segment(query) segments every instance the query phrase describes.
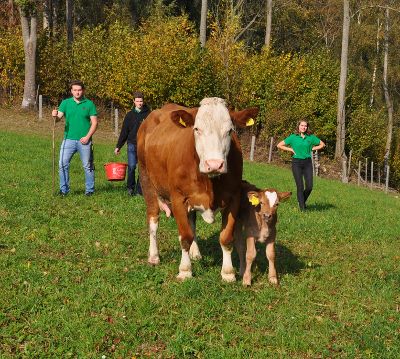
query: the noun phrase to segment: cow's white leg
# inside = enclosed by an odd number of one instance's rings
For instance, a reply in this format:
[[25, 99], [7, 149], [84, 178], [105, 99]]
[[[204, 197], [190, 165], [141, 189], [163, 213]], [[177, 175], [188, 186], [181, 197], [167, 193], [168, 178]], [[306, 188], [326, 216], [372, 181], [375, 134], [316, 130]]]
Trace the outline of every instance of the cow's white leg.
[[198, 246], [196, 232], [196, 212], [194, 211], [190, 212], [188, 216], [190, 225], [193, 232], [194, 238], [189, 251], [190, 258], [194, 260], [200, 260], [202, 257]]
[[227, 282], [231, 282], [235, 281], [235, 272], [232, 263], [231, 255], [232, 253], [232, 246], [228, 247], [224, 245], [221, 244], [221, 246], [223, 254], [223, 262], [221, 272], [222, 279]]
[[160, 261], [159, 256], [157, 238], [158, 220], [152, 217], [151, 217], [149, 221], [149, 238], [150, 236], [149, 252], [148, 263], [152, 264], [153, 265], [158, 265]]
[[275, 247], [274, 238], [272, 241], [268, 241], [266, 245], [266, 255], [269, 263], [269, 267], [268, 278], [270, 283], [274, 285], [278, 285], [278, 279], [276, 270], [275, 265]]
[[[189, 253], [190, 252], [182, 247], [182, 252], [181, 261], [179, 267], [179, 273], [177, 277], [180, 280], [184, 280], [192, 277], [192, 273], [191, 262], [189, 254]], [[179, 237], [179, 241], [181, 242], [181, 237]]]
[[247, 238], [246, 239], [246, 267], [243, 276], [243, 282], [242, 282], [244, 286], [250, 286], [251, 284], [251, 278], [252, 280], [251, 272], [252, 264], [256, 256], [256, 252], [255, 241], [254, 237], [249, 237]]

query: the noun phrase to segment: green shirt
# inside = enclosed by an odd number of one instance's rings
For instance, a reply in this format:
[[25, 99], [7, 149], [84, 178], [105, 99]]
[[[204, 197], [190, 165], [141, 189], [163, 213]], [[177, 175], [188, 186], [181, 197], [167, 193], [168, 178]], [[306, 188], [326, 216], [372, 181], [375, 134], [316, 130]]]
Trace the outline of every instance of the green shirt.
[[295, 153], [292, 158], [300, 159], [304, 159], [311, 158], [312, 147], [320, 144], [320, 139], [314, 135], [305, 135], [304, 138], [299, 134], [292, 134], [284, 140], [285, 145], [289, 145], [293, 149]]
[[90, 116], [97, 116], [97, 111], [95, 106], [93, 102], [88, 99], [83, 97], [79, 103], [76, 102], [72, 96], [70, 98], [63, 100], [60, 105], [58, 110], [64, 114], [65, 118], [65, 124], [64, 137], [65, 139], [78, 140], [88, 134], [91, 125]]

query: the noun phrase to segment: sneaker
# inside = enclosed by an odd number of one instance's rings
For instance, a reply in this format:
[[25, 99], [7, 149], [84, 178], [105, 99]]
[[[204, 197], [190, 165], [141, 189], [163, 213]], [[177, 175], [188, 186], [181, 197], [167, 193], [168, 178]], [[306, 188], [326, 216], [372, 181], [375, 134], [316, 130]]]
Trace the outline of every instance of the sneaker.
[[59, 194], [59, 196], [64, 197], [65, 197], [69, 194], [66, 192], [62, 192], [60, 189]]
[[93, 192], [87, 192], [86, 191], [85, 196], [89, 197], [93, 195], [95, 193]]
[[127, 188], [127, 194], [130, 196], [135, 196], [135, 191], [134, 190], [129, 188], [128, 190]]

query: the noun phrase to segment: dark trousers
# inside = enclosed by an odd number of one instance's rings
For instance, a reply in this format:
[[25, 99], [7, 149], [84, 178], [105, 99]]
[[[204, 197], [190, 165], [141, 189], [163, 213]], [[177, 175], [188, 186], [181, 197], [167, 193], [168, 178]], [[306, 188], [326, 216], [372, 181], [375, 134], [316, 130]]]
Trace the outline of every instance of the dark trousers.
[[135, 190], [135, 186], [136, 182], [135, 177], [135, 173], [137, 162], [137, 157], [135, 145], [128, 143], [127, 146], [128, 170], [127, 168], [127, 188], [130, 190]]
[[137, 183], [135, 177], [136, 177], [135, 172], [137, 164], [137, 153], [136, 146], [128, 142], [127, 147], [128, 166], [127, 173], [127, 189], [134, 192], [138, 194], [142, 194], [141, 186], [140, 185], [139, 178], [137, 179]]
[[292, 171], [294, 179], [296, 184], [297, 190], [297, 197], [300, 209], [305, 209], [305, 204], [312, 190], [313, 186], [313, 173], [312, 162], [311, 158], [307, 159], [292, 159]]

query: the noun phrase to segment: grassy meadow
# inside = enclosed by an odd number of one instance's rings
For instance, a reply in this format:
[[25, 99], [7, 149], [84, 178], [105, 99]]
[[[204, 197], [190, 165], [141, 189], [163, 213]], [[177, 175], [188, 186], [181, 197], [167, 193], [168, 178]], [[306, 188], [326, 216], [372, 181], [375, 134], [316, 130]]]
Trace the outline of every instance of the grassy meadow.
[[[123, 182], [106, 182], [103, 164], [113, 160], [114, 138], [95, 144], [96, 194], [89, 198], [84, 196], [83, 172], [78, 155], [74, 157], [71, 170], [71, 193], [65, 198], [52, 196], [52, 171], [51, 138], [35, 134], [20, 134], [0, 129], [0, 358], [9, 358], [335, 358], [400, 358], [400, 199], [396, 196], [316, 177], [314, 191], [310, 197], [308, 212], [298, 212], [295, 195], [279, 209], [277, 264], [281, 285], [277, 289], [268, 284], [264, 248], [260, 245], [251, 288], [243, 288], [239, 277], [236, 283], [222, 283], [220, 275], [222, 255], [218, 242], [220, 215], [212, 226], [198, 220], [199, 245], [204, 259], [193, 264], [194, 278], [181, 283], [176, 280], [180, 258], [180, 250], [174, 221], [163, 216], [159, 228], [161, 264], [155, 268], [147, 265], [148, 237], [145, 219], [145, 206], [142, 197], [127, 197]], [[274, 187], [280, 190], [295, 190], [290, 170], [265, 164], [245, 163], [244, 178], [262, 187]], [[234, 264], [238, 269], [238, 258], [234, 253]], [[60, 135], [55, 144], [58, 153]], [[119, 160], [126, 159], [124, 150]]]

